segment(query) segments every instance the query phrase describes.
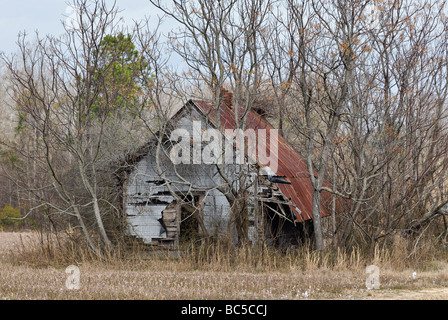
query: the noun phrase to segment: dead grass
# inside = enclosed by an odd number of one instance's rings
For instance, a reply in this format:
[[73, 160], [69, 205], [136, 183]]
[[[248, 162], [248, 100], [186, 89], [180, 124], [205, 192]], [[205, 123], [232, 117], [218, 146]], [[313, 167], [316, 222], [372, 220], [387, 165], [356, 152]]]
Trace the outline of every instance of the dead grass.
[[[0, 299], [87, 299], [91, 300], [100, 299], [227, 299], [378, 299], [418, 299], [423, 298], [448, 299], [448, 263], [438, 260], [418, 261], [418, 268], [396, 261], [393, 252], [377, 252], [372, 261], [367, 260], [358, 249], [348, 253], [336, 250], [317, 253], [307, 250], [284, 253], [274, 252], [267, 248], [256, 248], [245, 247], [236, 249], [223, 245], [186, 248], [182, 257], [175, 259], [163, 254], [157, 257], [145, 258], [139, 253], [125, 257], [123, 251], [102, 260], [94, 259], [86, 254], [82, 254], [74, 247], [58, 248], [58, 241], [50, 237], [51, 245], [35, 234], [0, 233]], [[366, 279], [365, 266], [374, 262], [380, 269], [380, 290], [366, 290]], [[68, 276], [65, 272], [66, 267], [72, 264], [80, 268], [80, 290], [68, 290], [64, 284]]]

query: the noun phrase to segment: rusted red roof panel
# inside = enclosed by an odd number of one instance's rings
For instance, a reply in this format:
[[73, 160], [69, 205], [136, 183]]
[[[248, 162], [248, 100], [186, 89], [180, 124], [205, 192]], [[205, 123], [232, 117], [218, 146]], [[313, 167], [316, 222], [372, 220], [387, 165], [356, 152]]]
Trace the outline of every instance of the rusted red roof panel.
[[[313, 188], [310, 181], [306, 162], [302, 158], [300, 154], [279, 134], [278, 137], [278, 166], [277, 175], [286, 177], [285, 180], [290, 181], [292, 185], [282, 184], [277, 185], [285, 197], [289, 199], [294, 205], [290, 205], [291, 210], [296, 216], [299, 222], [306, 220], [312, 219], [312, 192]], [[266, 150], [269, 155], [270, 149], [270, 145], [269, 130], [274, 129], [272, 125], [269, 124], [267, 120], [252, 110], [248, 112], [247, 116], [245, 129], [254, 129], [256, 133], [258, 129], [266, 129], [267, 133], [266, 146]], [[230, 129], [235, 129], [238, 127], [235, 118], [235, 107], [231, 108], [224, 106], [220, 106], [220, 112], [221, 130]], [[209, 102], [203, 101], [192, 101], [199, 109], [212, 123], [216, 125], [215, 117], [216, 111]], [[322, 206], [321, 211], [322, 216], [328, 216], [329, 214], [326, 209]], [[238, 115], [241, 120], [244, 110], [240, 107]], [[296, 209], [295, 205], [301, 211], [300, 215]]]

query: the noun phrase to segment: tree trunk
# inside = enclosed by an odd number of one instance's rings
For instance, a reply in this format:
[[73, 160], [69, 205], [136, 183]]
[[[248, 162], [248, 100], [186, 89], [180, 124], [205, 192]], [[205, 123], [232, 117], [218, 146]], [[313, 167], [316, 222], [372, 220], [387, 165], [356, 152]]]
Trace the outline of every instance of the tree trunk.
[[96, 191], [91, 185], [88, 180], [87, 175], [87, 174], [84, 167], [80, 161], [79, 164], [79, 171], [84, 185], [86, 189], [90, 194], [92, 198], [94, 214], [96, 220], [100, 235], [103, 241], [108, 249], [112, 248], [112, 244], [108, 237], [104, 227], [98, 202]]
[[97, 248], [93, 243], [91, 239], [88, 231], [86, 226], [85, 225], [81, 215], [77, 206], [74, 206], [74, 210], [76, 217], [83, 232], [85, 238], [87, 242], [89, 247], [96, 253], [98, 254], [98, 252]]
[[109, 239], [105, 230], [100, 211], [97, 198], [94, 195], [93, 204], [95, 217], [97, 222], [100, 233], [101, 236], [105, 244], [108, 249], [112, 248], [112, 243]]
[[313, 189], [312, 209], [313, 223], [314, 233], [315, 249], [319, 251], [323, 249], [324, 245], [323, 240], [323, 235], [321, 217], [321, 194], [319, 190]]

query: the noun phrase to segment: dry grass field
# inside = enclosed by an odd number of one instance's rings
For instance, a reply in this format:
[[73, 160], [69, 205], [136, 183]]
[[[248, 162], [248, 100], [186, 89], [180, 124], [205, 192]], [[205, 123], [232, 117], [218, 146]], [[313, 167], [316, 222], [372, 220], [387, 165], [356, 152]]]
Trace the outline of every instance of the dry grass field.
[[68, 263], [37, 263], [19, 258], [24, 254], [33, 252], [37, 237], [34, 233], [8, 233], [2, 232], [0, 236], [0, 299], [64, 300], [129, 299], [135, 300], [146, 299], [188, 299], [193, 300], [216, 299], [273, 299], [277, 300], [296, 299], [448, 299], [448, 263], [431, 261], [427, 268], [421, 270], [403, 269], [399, 270], [379, 261], [380, 273], [380, 290], [367, 290], [365, 282], [367, 276], [365, 266], [359, 257], [336, 257], [336, 262], [331, 265], [310, 255], [295, 259], [286, 257], [284, 261], [278, 261], [279, 257], [264, 257], [264, 263], [258, 266], [252, 262], [225, 267], [228, 261], [212, 261], [206, 264], [193, 263], [191, 259], [176, 259], [162, 258], [99, 262], [72, 262], [80, 269], [80, 286], [78, 290], [68, 290], [66, 284]]

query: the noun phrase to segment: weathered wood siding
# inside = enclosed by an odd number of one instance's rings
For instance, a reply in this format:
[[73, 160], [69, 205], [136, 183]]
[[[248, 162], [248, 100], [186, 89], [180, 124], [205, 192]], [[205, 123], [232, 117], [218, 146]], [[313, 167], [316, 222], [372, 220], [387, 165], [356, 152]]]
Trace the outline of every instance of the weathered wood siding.
[[[146, 243], [150, 243], [155, 238], [166, 238], [167, 236], [158, 220], [162, 217], [162, 212], [174, 199], [169, 190], [157, 172], [155, 150], [147, 155], [135, 165], [126, 182], [125, 198], [124, 202], [125, 210], [129, 224], [129, 233], [141, 239]], [[221, 232], [227, 225], [230, 209], [229, 203], [224, 195], [216, 189], [212, 189], [206, 192], [203, 213], [204, 223], [210, 235]], [[176, 170], [187, 180], [193, 182], [196, 186], [205, 187], [216, 187], [220, 182], [219, 175], [213, 165], [197, 164], [182, 164], [176, 166]], [[176, 128], [182, 128], [188, 130], [192, 135], [193, 120], [202, 122], [202, 127], [206, 128], [206, 123], [195, 109], [185, 115], [178, 121]], [[174, 181], [179, 181], [170, 159], [161, 155], [160, 160], [165, 176]], [[189, 185], [174, 183], [170, 186], [177, 192], [185, 192], [189, 190]]]

